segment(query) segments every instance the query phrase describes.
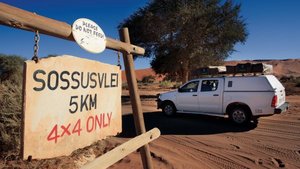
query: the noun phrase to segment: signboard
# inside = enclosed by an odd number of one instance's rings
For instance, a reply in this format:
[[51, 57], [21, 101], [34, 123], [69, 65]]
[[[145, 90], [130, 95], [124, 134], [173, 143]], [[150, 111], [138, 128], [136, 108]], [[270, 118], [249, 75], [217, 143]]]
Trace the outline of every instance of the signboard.
[[23, 114], [23, 138], [22, 142], [23, 158], [26, 159], [30, 156], [33, 158], [49, 158], [64, 155], [68, 155], [76, 149], [84, 147], [96, 141], [118, 133], [122, 131], [121, 120], [121, 72], [118, 66], [110, 65], [85, 59], [65, 55], [61, 56], [41, 59], [38, 63], [31, 61], [25, 61], [25, 68]]
[[84, 18], [80, 18], [75, 21], [72, 26], [72, 33], [75, 40], [80, 47], [92, 53], [99, 53], [103, 52], [106, 47], [106, 37], [102, 29], [94, 22], [88, 19]]

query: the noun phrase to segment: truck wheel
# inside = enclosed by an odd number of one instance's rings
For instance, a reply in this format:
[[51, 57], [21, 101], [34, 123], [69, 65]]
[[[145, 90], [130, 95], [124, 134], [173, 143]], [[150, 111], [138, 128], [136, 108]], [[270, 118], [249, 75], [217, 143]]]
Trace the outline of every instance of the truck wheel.
[[176, 109], [174, 105], [172, 104], [174, 103], [169, 102], [165, 102], [167, 103], [164, 103], [162, 111], [163, 111], [165, 115], [170, 116], [171, 116], [175, 115]]
[[254, 124], [258, 124], [258, 122], [259, 118], [257, 117], [252, 117], [252, 120]]
[[248, 112], [243, 108], [241, 107], [236, 107], [238, 108], [234, 108], [229, 114], [230, 119], [236, 124], [240, 125], [245, 124], [249, 122], [250, 122], [250, 116]]

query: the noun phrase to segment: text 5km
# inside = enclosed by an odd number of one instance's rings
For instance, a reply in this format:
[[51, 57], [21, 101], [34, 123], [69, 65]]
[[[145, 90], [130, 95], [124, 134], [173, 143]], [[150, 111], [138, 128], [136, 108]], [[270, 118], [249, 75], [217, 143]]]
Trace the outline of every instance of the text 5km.
[[94, 94], [94, 97], [90, 94], [86, 95], [74, 96], [71, 96], [69, 106], [70, 106], [69, 111], [71, 113], [75, 113], [79, 110], [80, 112], [84, 111], [88, 111], [92, 109], [92, 108], [97, 109], [97, 94]]

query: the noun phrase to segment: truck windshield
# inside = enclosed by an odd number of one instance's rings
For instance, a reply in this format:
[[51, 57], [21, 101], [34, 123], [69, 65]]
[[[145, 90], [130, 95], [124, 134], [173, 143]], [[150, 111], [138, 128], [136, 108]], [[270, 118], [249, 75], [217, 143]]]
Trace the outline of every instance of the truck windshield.
[[179, 92], [197, 92], [199, 81], [194, 81], [190, 82], [184, 85], [184, 86], [179, 89]]

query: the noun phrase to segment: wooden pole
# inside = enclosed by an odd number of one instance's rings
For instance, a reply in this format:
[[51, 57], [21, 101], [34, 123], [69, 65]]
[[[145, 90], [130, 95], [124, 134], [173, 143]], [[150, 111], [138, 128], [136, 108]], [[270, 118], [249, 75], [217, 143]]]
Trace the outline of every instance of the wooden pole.
[[151, 130], [128, 141], [110, 151], [81, 167], [81, 169], [105, 169], [109, 167], [117, 162], [126, 156], [142, 146], [156, 139], [160, 136], [160, 130], [157, 128], [155, 128]]
[[[134, 55], [123, 52], [123, 58], [125, 67], [125, 71], [128, 85], [132, 107], [134, 120], [135, 124], [136, 132], [137, 136], [146, 132], [143, 115], [141, 103], [140, 96], [138, 92], [138, 88], [136, 78], [134, 67], [133, 56]], [[142, 159], [144, 169], [151, 169], [153, 168], [149, 145], [147, 144], [140, 148], [140, 151]], [[119, 31], [120, 39], [120, 40], [129, 44], [130, 44], [130, 40], [128, 28], [124, 28]]]
[[[66, 40], [75, 41], [72, 33], [72, 29], [71, 25], [67, 24], [67, 23], [55, 20], [45, 17], [11, 6], [4, 3], [0, 2], [0, 24], [16, 28], [34, 32], [38, 29], [40, 33], [61, 38]], [[124, 43], [107, 37], [106, 42], [106, 48], [119, 51], [125, 51], [132, 54], [143, 55], [145, 51], [143, 48], [133, 45]]]

